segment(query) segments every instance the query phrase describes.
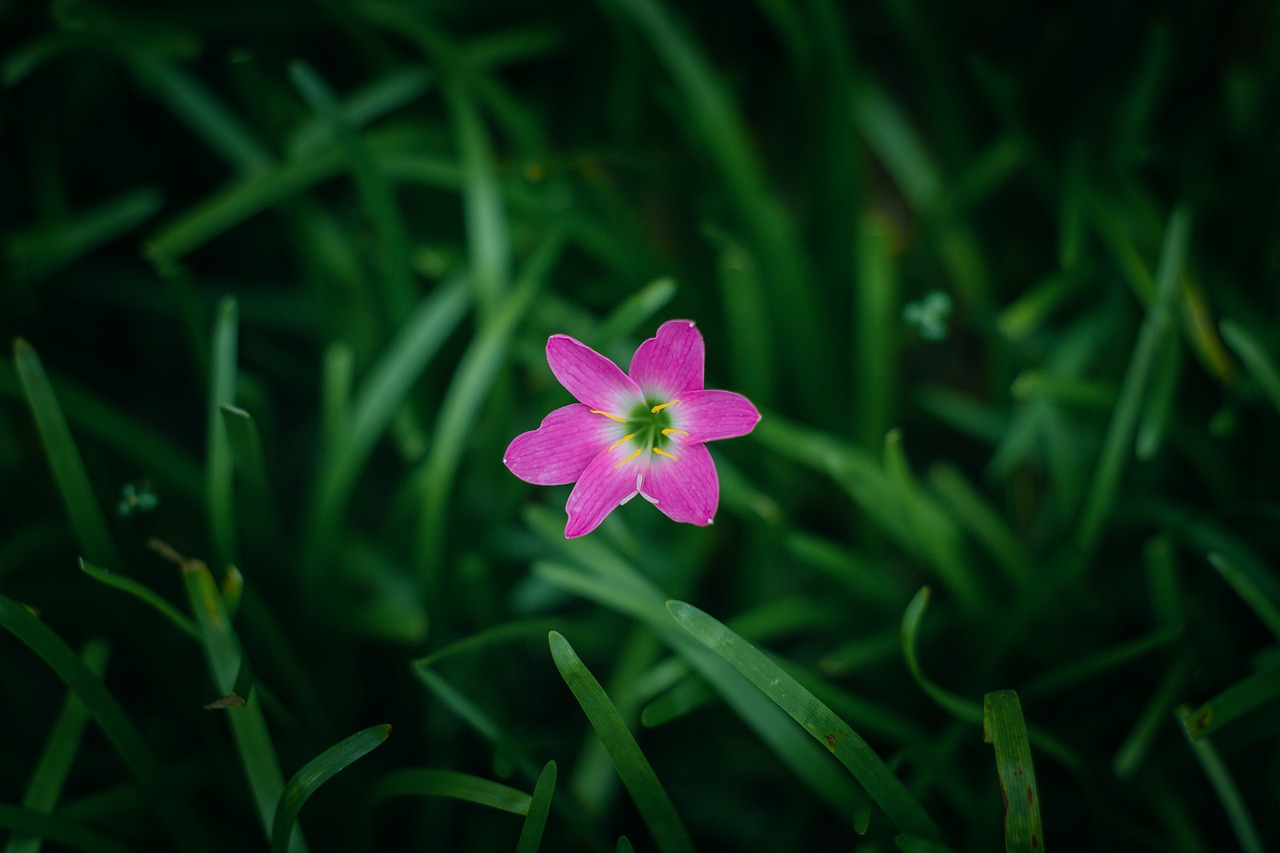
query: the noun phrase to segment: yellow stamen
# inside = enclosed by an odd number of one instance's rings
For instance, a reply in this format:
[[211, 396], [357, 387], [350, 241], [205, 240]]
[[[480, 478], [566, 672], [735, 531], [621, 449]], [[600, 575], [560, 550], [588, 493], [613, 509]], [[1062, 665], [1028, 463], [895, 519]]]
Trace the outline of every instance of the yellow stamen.
[[666, 403], [658, 405], [651, 408], [651, 413], [655, 414], [661, 410], [676, 403], [682, 402], [678, 399]]
[[638, 449], [612, 467], [617, 468], [629, 461], [637, 457], [643, 451]]
[[634, 434], [628, 434], [618, 441], [613, 444], [608, 448], [610, 451], [634, 437]]
[[613, 414], [598, 410], [590, 410], [590, 413], [602, 415], [615, 421], [621, 423], [626, 423], [626, 420]]
[[673, 433], [679, 433], [688, 436], [689, 434], [688, 432], [683, 430], [671, 428], [667, 428], [662, 430], [661, 432], [664, 437]]
[[653, 452], [665, 457], [669, 458], [673, 460], [677, 460], [677, 457], [659, 448], [652, 448]]

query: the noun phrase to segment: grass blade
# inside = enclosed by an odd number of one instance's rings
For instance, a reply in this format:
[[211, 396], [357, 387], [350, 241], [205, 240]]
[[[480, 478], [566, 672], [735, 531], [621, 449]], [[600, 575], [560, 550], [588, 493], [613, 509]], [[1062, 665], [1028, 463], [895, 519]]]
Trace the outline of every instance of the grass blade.
[[206, 853], [213, 848], [197, 830], [199, 825], [192, 811], [179, 796], [141, 732], [100, 680], [79, 656], [49, 628], [18, 603], [0, 595], [0, 624], [46, 662], [82, 702], [144, 789], [160, 820], [166, 826], [179, 850]]
[[152, 217], [161, 207], [163, 197], [157, 189], [146, 187], [129, 192], [75, 216], [70, 221], [11, 236], [5, 243], [5, 255], [19, 279], [36, 279], [45, 277], [126, 233]]
[[516, 853], [535, 853], [539, 850], [543, 833], [551, 805], [557, 778], [557, 764], [550, 760], [544, 767], [537, 780], [517, 846]]
[[1212, 565], [1273, 634], [1280, 639], [1280, 585], [1274, 576], [1266, 571], [1264, 567], [1250, 560], [1230, 559], [1220, 553], [1210, 553], [1208, 558]]
[[671, 601], [666, 605], [676, 622], [702, 643], [726, 660], [836, 756], [901, 831], [929, 838], [940, 837], [937, 828], [912, 794], [856, 732], [793, 678], [761, 652], [714, 618], [685, 602]]
[[667, 853], [674, 851], [693, 851], [692, 842], [673, 804], [635, 740], [605, 692], [562, 635], [552, 630], [548, 636], [552, 656], [558, 670], [585, 713], [613, 761], [621, 779], [650, 830], [659, 849]]
[[994, 746], [997, 771], [1005, 803], [1005, 848], [1008, 853], [1027, 853], [1043, 849], [1043, 832], [1040, 816], [1040, 796], [1036, 784], [1029, 739], [1016, 691], [1004, 690], [988, 693], [984, 698], [983, 718], [984, 740]]
[[1240, 358], [1278, 412], [1280, 412], [1280, 375], [1263, 345], [1241, 325], [1229, 319], [1223, 319], [1220, 324], [1222, 338]]
[[[1183, 732], [1195, 757], [1200, 764], [1210, 784], [1221, 803], [1238, 841], [1242, 853], [1262, 853], [1266, 849], [1248, 807], [1226, 765], [1209, 739], [1192, 739], [1189, 729], [1184, 727]], [[1185, 706], [1180, 706], [1174, 711], [1175, 718], [1181, 721], [1187, 718], [1191, 711]]]
[[[10, 849], [38, 849], [41, 839], [52, 841], [72, 849], [85, 851], [89, 853], [134, 853], [133, 849], [62, 815], [53, 816], [38, 810], [0, 803], [0, 827], [13, 830]], [[35, 847], [14, 848], [11, 843], [20, 839], [33, 843]]]
[[[85, 704], [73, 693], [69, 693], [50, 733], [49, 737], [33, 772], [21, 805], [25, 809], [47, 814], [54, 811], [81, 743], [82, 737], [90, 716]], [[100, 679], [105, 670], [110, 648], [103, 640], [91, 640], [84, 647], [82, 658], [92, 674]], [[14, 832], [5, 848], [5, 853], [37, 853], [40, 847], [39, 839]]]
[[290, 846], [289, 842], [300, 810], [307, 800], [319, 787], [348, 766], [382, 744], [390, 734], [391, 725], [383, 724], [370, 727], [356, 733], [327, 749], [296, 772], [283, 789], [275, 814], [272, 831], [271, 853], [284, 853]]
[[429, 769], [404, 769], [387, 774], [375, 787], [370, 798], [374, 802], [393, 797], [408, 796], [442, 796], [483, 805], [498, 810], [527, 816], [532, 800], [530, 795], [509, 786], [487, 779], [458, 771]]
[[206, 494], [210, 526], [217, 556], [221, 566], [236, 563], [236, 534], [233, 487], [234, 468], [229, 437], [222, 415], [222, 407], [235, 405], [238, 370], [238, 306], [234, 297], [224, 297], [219, 303], [213, 329], [208, 396], [208, 431], [206, 449]]
[[896, 386], [898, 337], [895, 333], [899, 299], [896, 267], [892, 255], [893, 236], [887, 221], [868, 215], [859, 223], [856, 252], [858, 286], [855, 292], [855, 351], [854, 373], [858, 378], [854, 385], [851, 413], [856, 413], [855, 421], [860, 427], [858, 434], [850, 437], [865, 449], [875, 450], [890, 427], [897, 390]]
[[56, 481], [78, 541], [90, 559], [98, 563], [115, 566], [122, 565], [117, 548], [105, 518], [95, 497], [80, 455], [63, 414], [36, 352], [25, 340], [17, 339], [14, 346], [15, 365]]
[[1207, 736], [1222, 727], [1280, 696], [1280, 663], [1275, 663], [1239, 681], [1225, 689], [1183, 718], [1181, 722], [1189, 739], [1196, 741]]
[[166, 600], [145, 585], [134, 580], [99, 567], [82, 558], [80, 562], [81, 569], [88, 575], [99, 582], [127, 593], [149, 605], [170, 621], [181, 631], [197, 641], [202, 641], [202, 635], [194, 623], [184, 614]]

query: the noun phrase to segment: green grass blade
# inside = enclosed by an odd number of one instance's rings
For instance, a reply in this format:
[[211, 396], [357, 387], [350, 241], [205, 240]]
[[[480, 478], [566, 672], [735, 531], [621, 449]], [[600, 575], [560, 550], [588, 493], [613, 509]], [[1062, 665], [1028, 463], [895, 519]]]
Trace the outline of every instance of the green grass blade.
[[947, 464], [938, 464], [929, 470], [929, 481], [950, 515], [972, 535], [990, 554], [1012, 584], [1020, 587], [1031, 579], [1031, 564], [1027, 550], [1007, 523], [985, 498], [964, 476], [957, 468]]
[[537, 766], [518, 740], [506, 733], [494, 719], [442, 676], [428, 666], [418, 665], [413, 667], [413, 673], [432, 693], [436, 699], [451, 711], [460, 719], [494, 745], [496, 755], [509, 761], [530, 778], [535, 778]]
[[1187, 674], [1186, 662], [1179, 660], [1168, 668], [1158, 685], [1116, 753], [1111, 765], [1117, 777], [1123, 779], [1131, 777], [1145, 761], [1157, 737], [1161, 732], [1185, 685]]
[[895, 381], [898, 371], [897, 355], [899, 344], [896, 332], [899, 298], [896, 267], [892, 255], [893, 234], [887, 220], [868, 215], [860, 222], [855, 247], [857, 270], [855, 296], [854, 337], [855, 345], [853, 373], [857, 378], [853, 386], [851, 413], [856, 413], [855, 423], [859, 426], [858, 434], [851, 437], [862, 447], [872, 451], [879, 446], [890, 426], [897, 392]]
[[[74, 693], [69, 693], [56, 719], [32, 775], [21, 804], [23, 808], [47, 814], [53, 812], [57, 805], [91, 715], [84, 704]], [[93, 675], [101, 679], [108, 660], [109, 646], [103, 640], [90, 640], [83, 649], [82, 658]], [[40, 848], [40, 839], [14, 832], [5, 848], [5, 853], [36, 853]]]
[[626, 298], [599, 323], [595, 333], [595, 339], [603, 347], [607, 348], [617, 343], [646, 323], [676, 295], [677, 289], [675, 281], [667, 276], [650, 282]]
[[283, 853], [290, 848], [289, 840], [293, 832], [300, 810], [310, 796], [322, 785], [338, 773], [383, 743], [390, 735], [391, 725], [382, 724], [367, 728], [350, 736], [326, 750], [310, 761], [294, 774], [282, 791], [273, 822], [271, 847], [272, 853]]
[[1241, 325], [1230, 319], [1223, 319], [1220, 324], [1221, 336], [1241, 360], [1262, 389], [1271, 404], [1280, 412], [1280, 374], [1264, 346]]
[[231, 455], [236, 469], [249, 486], [264, 498], [269, 494], [265, 457], [263, 453], [259, 432], [252, 416], [245, 410], [232, 405], [223, 404], [220, 408], [223, 424], [227, 433]]
[[[430, 87], [433, 76], [431, 71], [416, 66], [391, 71], [388, 75], [352, 93], [340, 106], [343, 122], [351, 128], [360, 128], [411, 103], [424, 95]], [[303, 125], [294, 133], [287, 146], [292, 159], [301, 159], [318, 153], [332, 140], [333, 128], [328, 120], [318, 118]]]
[[1077, 531], [1077, 542], [1084, 552], [1091, 552], [1117, 498], [1127, 455], [1132, 450], [1135, 433], [1144, 402], [1150, 395], [1150, 378], [1163, 340], [1177, 335], [1173, 311], [1185, 256], [1188, 250], [1191, 219], [1187, 208], [1179, 207], [1170, 215], [1156, 275], [1155, 297], [1150, 306], [1131, 356], [1110, 421]]
[[501, 190], [497, 180], [491, 143], [472, 95], [465, 83], [456, 79], [445, 87], [446, 100], [455, 130], [463, 174], [463, 200], [471, 277], [482, 318], [497, 311], [509, 285], [511, 249]]
[[233, 297], [225, 297], [219, 302], [213, 327], [208, 395], [208, 429], [206, 449], [206, 494], [210, 527], [217, 557], [221, 565], [236, 563], [236, 529], [234, 509], [234, 467], [230, 442], [222, 414], [222, 406], [235, 406], [238, 372], [238, 305]]
[[78, 541], [91, 560], [106, 565], [121, 566], [121, 559], [107, 523], [91, 487], [87, 473], [66, 421], [36, 352], [26, 341], [19, 339], [14, 344], [15, 365], [56, 481]]
[[1183, 718], [1182, 723], [1188, 737], [1193, 741], [1203, 738], [1259, 707], [1268, 703], [1280, 696], [1280, 662], [1267, 667], [1244, 678], [1219, 693]]
[[[1248, 807], [1228, 768], [1209, 739], [1192, 739], [1189, 730], [1184, 727], [1183, 731], [1194, 756], [1200, 764], [1210, 784], [1223, 807], [1240, 847], [1242, 853], [1262, 853], [1266, 848]], [[1191, 711], [1185, 706], [1179, 706], [1174, 712], [1175, 718], [1181, 721], [1187, 718]]]
[[895, 837], [895, 843], [899, 850], [905, 853], [954, 853], [953, 849], [935, 841], [904, 833]]
[[[0, 828], [7, 828], [13, 831], [10, 849], [37, 850], [42, 839], [48, 840], [75, 850], [85, 851], [89, 853], [134, 853], [133, 849], [62, 815], [53, 816], [38, 810], [0, 803]], [[13, 848], [12, 843], [20, 838], [25, 842], [21, 848]], [[37, 846], [31, 847], [25, 846], [28, 841]]]
[[1210, 553], [1208, 558], [1212, 565], [1273, 634], [1280, 639], [1280, 585], [1275, 576], [1251, 560], [1231, 559], [1220, 553]]
[[659, 849], [666, 853], [694, 850], [692, 842], [674, 806], [643, 753], [605, 692], [562, 635], [552, 630], [548, 637], [552, 656], [557, 668], [582, 708], [613, 761], [620, 777], [649, 828]]
[[414, 768], [395, 771], [382, 778], [372, 791], [370, 799], [375, 802], [393, 797], [412, 796], [440, 796], [479, 804], [498, 810], [520, 815], [528, 815], [532, 799], [528, 794], [506, 785], [487, 779], [458, 771]]
[[666, 605], [674, 619], [693, 636], [727, 661], [837, 757], [901, 831], [929, 838], [939, 838], [937, 827], [912, 794], [856, 732], [791, 676], [757, 649], [721, 623], [697, 608], [684, 602], [672, 601]]
[[543, 833], [547, 820], [556, 784], [557, 770], [556, 762], [550, 760], [544, 767], [537, 780], [527, 812], [526, 819], [517, 844], [516, 853], [537, 853], [540, 847]]
[[989, 693], [984, 697], [983, 716], [984, 741], [993, 744], [997, 771], [1005, 803], [1005, 848], [1008, 853], [1030, 853], [1044, 849], [1044, 837], [1040, 814], [1040, 794], [1036, 784], [1029, 738], [1016, 691], [1004, 690]]
[[1047, 694], [1078, 686], [1079, 682], [1098, 676], [1152, 653], [1173, 645], [1182, 635], [1181, 626], [1176, 626], [1158, 630], [1124, 643], [1089, 654], [1080, 659], [1049, 670], [1027, 681], [1022, 692], [1029, 697]]
[[147, 187], [131, 191], [75, 216], [69, 221], [10, 236], [4, 246], [6, 260], [12, 265], [19, 279], [35, 279], [42, 278], [68, 265], [97, 248], [127, 233], [152, 217], [161, 207], [163, 198], [159, 190]]
[[542, 637], [557, 624], [564, 624], [564, 618], [544, 617], [505, 622], [486, 630], [454, 642], [412, 662], [413, 667], [429, 667], [455, 655], [472, 653], [510, 642], [526, 640], [535, 637]]
[[920, 665], [917, 650], [917, 638], [923, 615], [927, 607], [931, 591], [929, 587], [922, 587], [904, 611], [901, 627], [901, 643], [906, 662], [918, 685], [933, 701], [959, 719], [973, 723], [980, 723], [983, 718], [982, 706], [947, 691], [933, 683], [924, 673]]
[[619, 837], [615, 849], [615, 853], [635, 853], [634, 848], [628, 838], [624, 835]]
[[142, 583], [99, 567], [82, 558], [79, 562], [82, 570], [95, 580], [124, 592], [146, 603], [175, 625], [179, 630], [199, 642], [203, 639], [200, 631], [189, 618], [166, 600]]
[[198, 830], [199, 825], [192, 811], [181, 798], [141, 732], [100, 680], [78, 655], [49, 628], [32, 615], [25, 607], [0, 595], [0, 625], [44, 660], [82, 702], [146, 792], [152, 806], [181, 851], [212, 851], [212, 846]]

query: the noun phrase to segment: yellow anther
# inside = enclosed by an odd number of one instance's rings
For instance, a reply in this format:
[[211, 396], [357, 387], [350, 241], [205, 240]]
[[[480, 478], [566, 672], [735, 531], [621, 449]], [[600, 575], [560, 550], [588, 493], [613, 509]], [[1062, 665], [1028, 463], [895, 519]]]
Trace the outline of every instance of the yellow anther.
[[662, 429], [661, 433], [664, 437], [673, 433], [679, 433], [688, 436], [689, 434], [688, 432], [683, 430], [671, 428]]
[[638, 449], [612, 467], [617, 468], [629, 461], [637, 457], [643, 451]]
[[673, 460], [677, 460], [677, 457], [659, 448], [656, 447], [652, 448], [653, 452], [662, 456], [669, 458]]
[[676, 403], [682, 402], [678, 399], [666, 403], [658, 405], [651, 408], [651, 413], [655, 414], [661, 410]]
[[618, 441], [613, 444], [608, 448], [610, 451], [634, 437], [634, 434], [628, 434]]
[[626, 423], [626, 420], [613, 414], [598, 410], [590, 410], [590, 413], [602, 415], [615, 421], [621, 423]]

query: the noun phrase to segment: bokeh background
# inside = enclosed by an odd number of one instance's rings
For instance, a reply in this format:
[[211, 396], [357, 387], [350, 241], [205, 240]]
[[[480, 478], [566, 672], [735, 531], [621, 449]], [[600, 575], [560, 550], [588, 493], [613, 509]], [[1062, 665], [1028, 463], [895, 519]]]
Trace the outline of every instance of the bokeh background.
[[[0, 826], [16, 832], [6, 850], [235, 849], [530, 850], [702, 850], [1266, 850], [1280, 845], [1280, 488], [1280, 313], [1280, 15], [1273, 4], [836, 2], [452, 2], [145, 3], [0, 1], [0, 473]], [[568, 400], [544, 362], [547, 336], [566, 332], [621, 363], [669, 318], [695, 319], [707, 342], [707, 384], [748, 394], [764, 415], [752, 436], [713, 446], [723, 493], [714, 527], [676, 525], [636, 500], [584, 540], [563, 540], [565, 487], [529, 487], [500, 463], [506, 443]], [[765, 652], [892, 768], [937, 831], [905, 826], [807, 732], [670, 616], [665, 599], [689, 601]], [[552, 630], [576, 650], [654, 770], [641, 795], [628, 787], [571, 689], [583, 674], [548, 649]], [[1018, 748], [1034, 762], [1034, 807], [1001, 795], [1014, 769], [996, 750]], [[1005, 729], [984, 743], [984, 696], [1015, 690], [1023, 714]], [[277, 820], [310, 791], [291, 842]], [[657, 791], [679, 823], [654, 820]]]

